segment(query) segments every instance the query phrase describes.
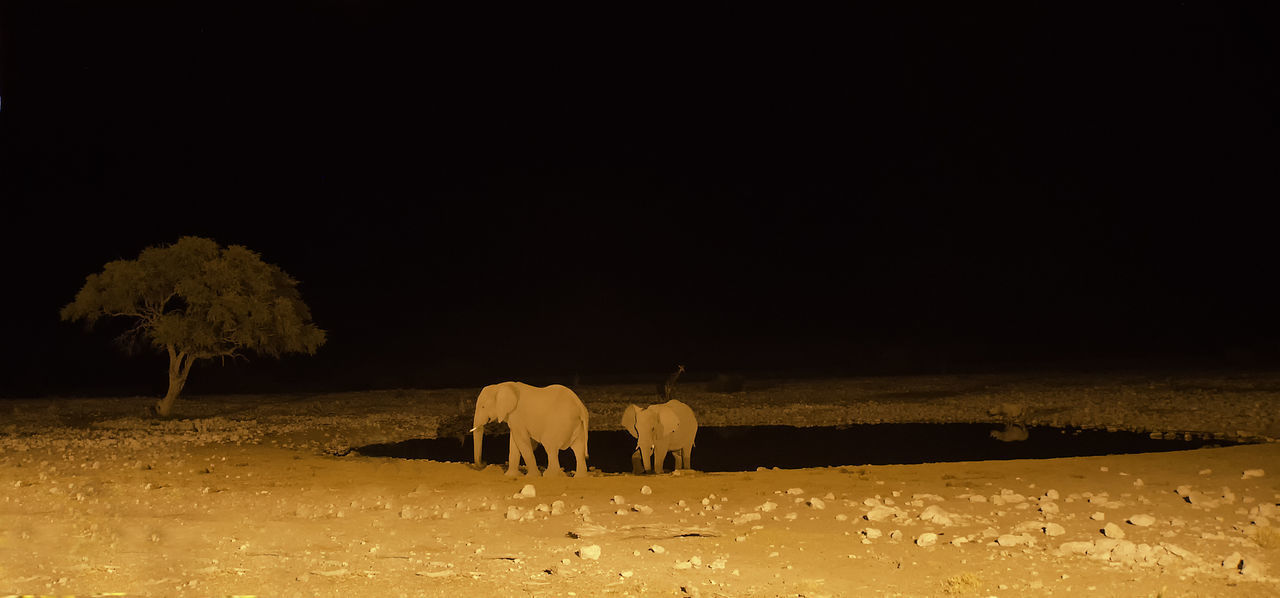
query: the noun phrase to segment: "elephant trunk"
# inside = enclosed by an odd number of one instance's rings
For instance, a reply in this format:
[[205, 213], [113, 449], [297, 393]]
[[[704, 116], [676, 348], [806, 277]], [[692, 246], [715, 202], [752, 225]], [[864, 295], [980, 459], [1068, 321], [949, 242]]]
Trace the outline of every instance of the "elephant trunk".
[[484, 430], [484, 426], [486, 422], [481, 415], [477, 414], [474, 420], [474, 426], [472, 431], [473, 435], [474, 463], [477, 467], [482, 466], [482, 446]]
[[653, 471], [653, 446], [652, 442], [646, 442], [646, 439], [643, 434], [639, 445], [639, 449], [643, 471], [647, 473]]

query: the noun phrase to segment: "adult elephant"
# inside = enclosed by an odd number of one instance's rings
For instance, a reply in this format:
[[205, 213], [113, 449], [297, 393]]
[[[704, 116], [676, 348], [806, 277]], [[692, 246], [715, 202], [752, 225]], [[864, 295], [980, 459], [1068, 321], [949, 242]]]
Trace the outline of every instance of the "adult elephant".
[[518, 476], [520, 460], [524, 461], [529, 476], [538, 477], [539, 469], [533, 454], [533, 443], [541, 444], [548, 457], [547, 476], [563, 475], [558, 459], [558, 451], [573, 448], [577, 463], [575, 476], [581, 477], [587, 475], [587, 458], [588, 412], [578, 396], [570, 389], [559, 384], [540, 388], [519, 382], [504, 382], [483, 387], [477, 399], [473, 422], [474, 454], [476, 466], [483, 465], [481, 456], [484, 427], [490, 421], [506, 422], [510, 429], [508, 468], [505, 475]]
[[665, 403], [652, 405], [644, 409], [630, 404], [624, 411], [621, 422], [631, 435], [636, 438], [643, 471], [661, 473], [668, 451], [673, 452], [674, 469], [691, 469], [691, 454], [698, 427], [696, 418], [691, 408], [681, 401], [672, 400]]

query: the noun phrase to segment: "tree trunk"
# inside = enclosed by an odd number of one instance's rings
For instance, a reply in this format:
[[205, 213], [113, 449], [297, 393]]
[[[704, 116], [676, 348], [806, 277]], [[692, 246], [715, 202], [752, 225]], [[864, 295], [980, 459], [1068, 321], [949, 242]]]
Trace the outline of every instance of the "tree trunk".
[[172, 345], [168, 345], [167, 349], [170, 357], [168, 377], [168, 389], [164, 398], [158, 402], [155, 408], [156, 415], [163, 417], [170, 417], [172, 410], [173, 404], [181, 393], [190, 371], [191, 366], [194, 361], [194, 357], [188, 355], [184, 352], [180, 352]]

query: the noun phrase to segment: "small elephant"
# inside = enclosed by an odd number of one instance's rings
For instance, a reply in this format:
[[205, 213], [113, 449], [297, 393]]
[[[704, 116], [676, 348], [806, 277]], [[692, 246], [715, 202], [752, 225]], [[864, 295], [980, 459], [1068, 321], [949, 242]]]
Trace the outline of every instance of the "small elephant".
[[561, 385], [552, 385], [541, 388], [518, 382], [504, 382], [484, 387], [477, 398], [473, 421], [474, 456], [476, 465], [482, 465], [481, 453], [484, 425], [490, 421], [507, 422], [510, 428], [508, 468], [505, 475], [514, 476], [519, 474], [519, 465], [522, 458], [527, 468], [527, 476], [538, 477], [539, 470], [533, 454], [534, 444], [541, 444], [548, 457], [547, 476], [563, 475], [558, 458], [559, 450], [573, 448], [577, 463], [575, 477], [587, 476], [588, 412], [578, 396], [570, 389]]
[[691, 455], [698, 426], [695, 415], [689, 406], [679, 400], [671, 400], [665, 403], [652, 405], [644, 409], [632, 404], [624, 410], [621, 423], [637, 441], [643, 471], [661, 473], [668, 451], [673, 453], [675, 469], [691, 469]]

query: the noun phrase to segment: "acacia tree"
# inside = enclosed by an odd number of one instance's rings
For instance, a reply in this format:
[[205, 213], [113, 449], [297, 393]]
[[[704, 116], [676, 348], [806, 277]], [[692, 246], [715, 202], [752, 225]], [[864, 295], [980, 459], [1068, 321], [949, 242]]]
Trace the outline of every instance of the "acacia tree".
[[101, 273], [90, 274], [73, 301], [60, 310], [63, 321], [84, 320], [90, 326], [105, 315], [133, 318], [137, 323], [118, 338], [127, 349], [145, 345], [169, 354], [168, 391], [155, 407], [155, 413], [167, 417], [183, 388], [194, 362], [199, 359], [241, 357], [246, 350], [275, 357], [288, 353], [313, 354], [325, 341], [325, 332], [311, 322], [309, 309], [302, 301], [296, 287], [298, 283], [277, 266], [262, 261], [260, 255], [240, 245], [223, 247], [211, 239], [188, 236], [171, 245], [145, 248], [136, 260], [118, 260], [107, 263]]

